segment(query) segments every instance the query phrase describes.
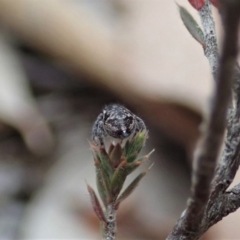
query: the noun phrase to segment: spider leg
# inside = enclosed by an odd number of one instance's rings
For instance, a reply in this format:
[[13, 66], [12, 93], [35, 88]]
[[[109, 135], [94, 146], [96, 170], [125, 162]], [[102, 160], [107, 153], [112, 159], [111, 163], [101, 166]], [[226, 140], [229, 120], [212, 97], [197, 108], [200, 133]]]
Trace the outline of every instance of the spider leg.
[[136, 123], [135, 134], [137, 134], [139, 132], [147, 129], [145, 123], [144, 122], [140, 117], [136, 116]]
[[99, 145], [99, 143], [102, 147], [104, 145], [103, 138], [107, 135], [104, 129], [103, 115], [104, 114], [100, 113], [95, 122], [92, 129], [92, 139], [94, 143], [94, 144]]

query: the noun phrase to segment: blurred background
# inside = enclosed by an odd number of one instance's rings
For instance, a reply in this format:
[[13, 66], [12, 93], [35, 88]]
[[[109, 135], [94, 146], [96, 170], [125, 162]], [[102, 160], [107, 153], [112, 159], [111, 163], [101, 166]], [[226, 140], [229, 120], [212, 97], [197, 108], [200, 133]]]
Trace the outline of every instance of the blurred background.
[[[100, 239], [98, 221], [93, 212], [86, 187], [85, 180], [95, 188], [95, 170], [89, 144], [92, 124], [106, 103], [121, 103], [143, 118], [149, 129], [149, 138], [147, 142], [145, 152], [156, 149], [151, 158], [154, 166], [130, 198], [121, 205], [118, 216], [118, 239], [135, 239], [160, 240], [165, 238], [184, 209], [189, 192], [192, 153], [199, 135], [199, 126], [204, 115], [212, 89], [212, 80], [207, 60], [200, 45], [190, 36], [181, 21], [175, 1], [152, 0], [0, 0], [0, 204], [0, 239], [8, 240], [17, 239]], [[240, 214], [234, 213], [210, 230], [204, 239], [240, 239], [237, 223]], [[185, 0], [178, 0], [177, 3], [186, 6], [198, 21], [198, 15]]]

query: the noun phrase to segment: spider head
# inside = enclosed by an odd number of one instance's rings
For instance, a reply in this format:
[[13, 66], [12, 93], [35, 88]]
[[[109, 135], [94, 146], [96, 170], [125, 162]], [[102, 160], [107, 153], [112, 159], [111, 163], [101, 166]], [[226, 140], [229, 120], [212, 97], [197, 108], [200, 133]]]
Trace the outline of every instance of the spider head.
[[133, 132], [135, 128], [135, 115], [130, 112], [129, 110], [118, 105], [112, 105], [107, 107], [109, 108], [103, 110], [104, 122], [104, 126], [106, 133], [110, 136], [114, 138], [123, 139], [129, 137]]

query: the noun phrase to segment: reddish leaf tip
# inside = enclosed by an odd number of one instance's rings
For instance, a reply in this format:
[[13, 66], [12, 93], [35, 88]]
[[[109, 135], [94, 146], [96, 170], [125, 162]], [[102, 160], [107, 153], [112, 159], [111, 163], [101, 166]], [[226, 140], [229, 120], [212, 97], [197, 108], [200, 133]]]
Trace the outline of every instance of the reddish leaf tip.
[[199, 10], [197, 11], [201, 10], [205, 3], [205, 0], [188, 0], [191, 5], [197, 10]]
[[219, 0], [210, 0], [210, 1], [212, 4], [213, 5], [217, 8], [219, 8]]

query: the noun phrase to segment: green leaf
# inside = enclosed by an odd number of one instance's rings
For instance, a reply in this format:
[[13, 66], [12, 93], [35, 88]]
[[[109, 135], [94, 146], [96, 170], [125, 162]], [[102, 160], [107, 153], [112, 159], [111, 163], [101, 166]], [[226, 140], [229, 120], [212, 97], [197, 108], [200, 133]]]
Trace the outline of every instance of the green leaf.
[[108, 175], [102, 167], [101, 169], [101, 166], [99, 162], [97, 161], [95, 161], [96, 171], [96, 179], [98, 191], [102, 201], [103, 201], [105, 207], [107, 207], [108, 204], [111, 200], [110, 181]]
[[140, 165], [148, 160], [150, 156], [155, 150], [153, 149], [150, 153], [142, 157], [131, 163], [128, 163], [125, 168], [126, 170], [127, 175], [131, 174], [133, 171], [137, 169]]
[[203, 32], [199, 25], [198, 24], [192, 16], [188, 11], [187, 9], [179, 5], [178, 5], [181, 18], [183, 22], [183, 23], [189, 32], [195, 40], [196, 40], [203, 46], [205, 45], [205, 41]]
[[113, 171], [113, 167], [112, 167], [110, 159], [105, 149], [104, 148], [100, 148], [100, 151], [99, 151], [97, 156], [100, 163], [103, 168], [106, 172], [108, 175], [110, 179], [112, 175], [114, 170]]
[[123, 192], [117, 200], [115, 205], [116, 209], [118, 208], [120, 203], [130, 195], [136, 188], [141, 180], [146, 174], [149, 170], [150, 168], [144, 172], [140, 173], [132, 182]]
[[123, 155], [123, 151], [120, 144], [118, 142], [115, 147], [114, 145], [114, 147], [109, 155], [113, 166], [115, 168], [120, 164], [122, 155]]
[[127, 170], [125, 170], [128, 176], [130, 174], [139, 167], [142, 163], [141, 158], [140, 160], [132, 162], [133, 163], [128, 163], [125, 168]]
[[98, 199], [93, 189], [86, 183], [87, 184], [87, 188], [90, 195], [91, 200], [94, 211], [99, 219], [101, 221], [106, 223], [107, 222], [104, 214]]
[[112, 178], [111, 185], [111, 192], [113, 196], [114, 199], [116, 199], [122, 188], [127, 176], [125, 169], [126, 163], [127, 163], [126, 160], [122, 160], [122, 161], [117, 168], [114, 173]]
[[115, 147], [115, 146], [112, 142], [109, 147], [108, 154], [110, 156], [112, 151]]
[[144, 131], [140, 132], [133, 137], [133, 139], [127, 141], [124, 147], [124, 155], [126, 158], [128, 163], [135, 161], [139, 153], [143, 147], [147, 138], [147, 131]]

